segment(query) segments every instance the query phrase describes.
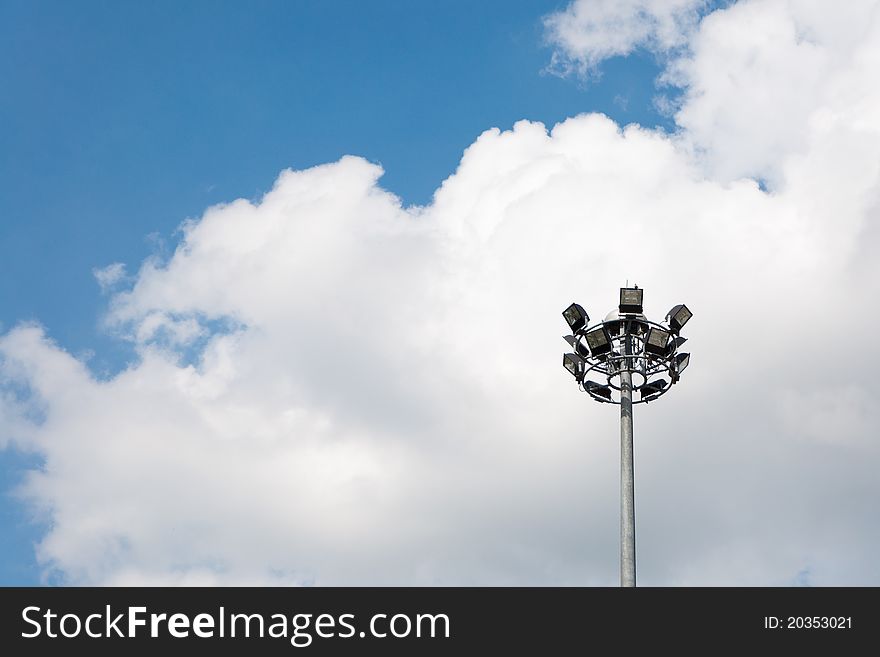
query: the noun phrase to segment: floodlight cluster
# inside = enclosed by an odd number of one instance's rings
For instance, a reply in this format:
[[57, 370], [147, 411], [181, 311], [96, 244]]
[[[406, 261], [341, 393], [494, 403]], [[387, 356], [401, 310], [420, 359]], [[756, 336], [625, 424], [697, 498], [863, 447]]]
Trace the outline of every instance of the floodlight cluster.
[[636, 286], [621, 288], [618, 309], [607, 316], [603, 321], [590, 325], [590, 318], [582, 306], [573, 303], [561, 313], [573, 333], [563, 337], [573, 350], [563, 355], [563, 366], [574, 377], [581, 389], [598, 401], [620, 404], [621, 374], [629, 371], [632, 390], [639, 393], [639, 399], [633, 399], [633, 403], [649, 402], [665, 394], [680, 378], [690, 361], [690, 354], [680, 351], [687, 339], [679, 333], [693, 315], [685, 304], [678, 304], [670, 310], [662, 324], [649, 321], [643, 313], [643, 290]]

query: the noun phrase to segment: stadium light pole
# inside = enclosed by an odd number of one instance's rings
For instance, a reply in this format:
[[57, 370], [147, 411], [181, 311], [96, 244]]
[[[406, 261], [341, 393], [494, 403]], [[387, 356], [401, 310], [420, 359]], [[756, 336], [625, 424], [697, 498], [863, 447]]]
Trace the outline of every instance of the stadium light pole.
[[[677, 351], [687, 341], [679, 333], [693, 314], [684, 304], [675, 305], [666, 316], [666, 324], [651, 323], [643, 313], [643, 290], [634, 286], [621, 288], [618, 309], [608, 314], [603, 321], [590, 327], [588, 314], [580, 305], [573, 303], [562, 313], [573, 334], [563, 337], [576, 352], [564, 354], [563, 365], [574, 377], [580, 388], [596, 401], [620, 405], [620, 583], [622, 587], [636, 587], [633, 422], [633, 404], [653, 402], [672, 387], [661, 374], [667, 374], [674, 385], [690, 362], [690, 354]], [[633, 400], [634, 391], [640, 392], [640, 400]], [[594, 381], [588, 377], [604, 378], [604, 382]]]
[[[635, 537], [634, 478], [633, 430], [632, 397], [632, 374], [627, 368], [620, 371], [620, 439], [621, 443], [620, 466], [620, 570], [621, 587], [632, 587], [636, 586]], [[628, 356], [631, 352], [631, 342], [628, 335], [625, 340], [625, 352]]]

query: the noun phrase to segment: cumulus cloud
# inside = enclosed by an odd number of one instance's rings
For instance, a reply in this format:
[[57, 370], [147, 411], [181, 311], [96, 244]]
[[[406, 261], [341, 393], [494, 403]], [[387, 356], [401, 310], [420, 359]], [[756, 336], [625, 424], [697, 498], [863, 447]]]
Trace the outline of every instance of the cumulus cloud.
[[[144, 263], [128, 288], [111, 296], [106, 323], [135, 346], [139, 359], [113, 378], [100, 379], [35, 326], [20, 326], [0, 336], [0, 436], [44, 457], [19, 494], [51, 523], [37, 550], [47, 574], [67, 583], [614, 584], [617, 577], [617, 419], [613, 408], [588, 402], [560, 367], [564, 306], [577, 299], [596, 317], [614, 307], [617, 289], [627, 278], [645, 287], [646, 312], [656, 317], [683, 300], [696, 312], [688, 327], [694, 358], [681, 384], [660, 403], [639, 407], [635, 418], [639, 576], [643, 584], [791, 584], [878, 584], [873, 564], [878, 547], [876, 401], [870, 377], [879, 360], [872, 327], [878, 318], [878, 190], [880, 186], [878, 87], [870, 63], [880, 57], [880, 27], [862, 17], [851, 43], [822, 42], [836, 63], [809, 88], [838, 89], [840, 94], [805, 94], [797, 139], [768, 147], [743, 124], [724, 120], [729, 111], [708, 82], [737, 69], [736, 58], [716, 56], [725, 43], [705, 35], [746, 30], [760, 10], [801, 30], [821, 12], [816, 4], [765, 2], [713, 13], [692, 33], [681, 69], [692, 90], [680, 112], [680, 135], [620, 126], [600, 115], [579, 115], [551, 128], [529, 121], [482, 133], [426, 208], [406, 207], [380, 185], [381, 168], [354, 156], [304, 171], [285, 171], [262, 199], [215, 206], [187, 225], [172, 256]], [[772, 191], [718, 168], [744, 153], [777, 173]], [[775, 72], [742, 87], [744, 111], [777, 89]], [[755, 62], [764, 62], [779, 40], [757, 40]], [[715, 111], [717, 132], [700, 130]]]
[[[877, 70], [877, 3], [872, 0], [855, 0], [847, 4], [847, 11], [831, 11], [823, 2], [775, 0], [746, 0], [706, 17], [692, 40], [689, 54], [672, 62], [666, 79], [686, 88], [684, 103], [675, 118], [691, 142], [705, 156], [708, 171], [714, 178], [730, 180], [745, 176], [765, 178], [771, 187], [784, 185], [793, 174], [786, 175], [785, 167], [797, 167], [803, 156], [823, 148], [842, 152], [828, 156], [850, 158], [859, 148], [847, 140], [874, 133], [878, 124], [878, 89], [873, 79]], [[865, 146], [870, 155], [854, 155], [874, 160], [873, 142]]]
[[628, 55], [638, 48], [645, 48], [658, 53], [666, 53], [683, 47], [699, 21], [700, 13], [708, 4], [707, 0], [575, 0], [564, 9], [546, 16], [544, 22], [547, 40], [555, 48], [550, 69], [561, 74], [576, 72], [582, 75], [595, 73], [600, 62], [611, 57]]

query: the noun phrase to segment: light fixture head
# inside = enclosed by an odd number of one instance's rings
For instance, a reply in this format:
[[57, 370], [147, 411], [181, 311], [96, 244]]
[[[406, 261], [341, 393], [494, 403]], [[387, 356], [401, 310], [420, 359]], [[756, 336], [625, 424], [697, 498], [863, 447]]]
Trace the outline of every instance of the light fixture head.
[[678, 336], [674, 336], [669, 340], [666, 351], [666, 356], [671, 356], [676, 353], [681, 346], [687, 341], [687, 338]]
[[620, 295], [619, 310], [621, 314], [641, 314], [643, 311], [643, 290], [637, 287], [631, 288], [620, 288]]
[[590, 350], [594, 356], [599, 356], [610, 352], [612, 348], [612, 344], [609, 336], [604, 326], [600, 326], [585, 333], [585, 339]]
[[567, 370], [574, 376], [577, 381], [581, 381], [585, 373], [585, 362], [579, 355], [572, 353], [565, 353], [563, 359], [563, 367]]
[[651, 354], [661, 356], [667, 353], [668, 346], [670, 335], [668, 331], [654, 327], [651, 327], [648, 331], [644, 345], [645, 352]]
[[682, 372], [686, 369], [689, 364], [690, 357], [690, 353], [682, 353], [676, 355], [671, 364], [669, 369], [672, 382], [675, 383], [679, 380]]
[[642, 400], [647, 400], [658, 395], [667, 387], [668, 383], [665, 379], [660, 378], [643, 384], [639, 389]]
[[678, 304], [671, 309], [667, 315], [666, 319], [670, 328], [673, 333], [677, 334], [693, 315], [686, 305], [682, 304]]
[[584, 345], [580, 338], [572, 335], [563, 336], [563, 338], [574, 350], [577, 354], [583, 358], [587, 358], [589, 355], [589, 350], [586, 345]]
[[594, 381], [589, 380], [582, 383], [586, 392], [595, 398], [600, 401], [611, 401], [611, 390], [609, 386], [600, 384]]
[[573, 302], [570, 306], [563, 311], [563, 316], [573, 332], [576, 333], [580, 331], [586, 327], [589, 321], [589, 317], [583, 307]]

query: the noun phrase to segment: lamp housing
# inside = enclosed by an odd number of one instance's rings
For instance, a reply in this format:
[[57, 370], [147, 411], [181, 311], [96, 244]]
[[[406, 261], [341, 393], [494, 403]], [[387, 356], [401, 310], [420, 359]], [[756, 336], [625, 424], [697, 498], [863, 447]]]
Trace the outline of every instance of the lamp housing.
[[643, 311], [643, 290], [637, 287], [631, 288], [620, 288], [620, 295], [619, 310], [621, 314], [641, 314]]
[[572, 348], [577, 354], [583, 358], [587, 358], [590, 352], [586, 345], [578, 337], [571, 335], [563, 336], [563, 338]]
[[589, 316], [582, 306], [576, 303], [573, 303], [564, 310], [562, 314], [572, 331], [572, 332], [576, 333], [587, 327], [589, 320]]
[[645, 352], [653, 355], [662, 356], [667, 354], [670, 335], [668, 331], [655, 327], [651, 327], [648, 331], [644, 345]]
[[572, 353], [566, 353], [563, 357], [563, 367], [567, 370], [574, 376], [577, 381], [581, 381], [583, 379], [585, 372], [585, 362], [579, 355]]
[[594, 356], [599, 356], [607, 353], [612, 350], [612, 342], [604, 326], [599, 326], [585, 333], [585, 337], [587, 345]]
[[683, 304], [678, 304], [670, 310], [666, 317], [667, 322], [672, 332], [677, 334], [694, 314]]
[[583, 382], [583, 386], [586, 392], [587, 392], [592, 396], [602, 401], [611, 401], [611, 390], [609, 386], [600, 384], [594, 381], [587, 381]]
[[674, 384], [679, 380], [682, 372], [686, 369], [689, 364], [690, 357], [690, 353], [680, 353], [682, 354], [677, 354], [670, 365], [670, 375]]
[[639, 389], [640, 394], [642, 399], [649, 399], [659, 394], [668, 386], [668, 382], [664, 379], [660, 378], [643, 384]]

